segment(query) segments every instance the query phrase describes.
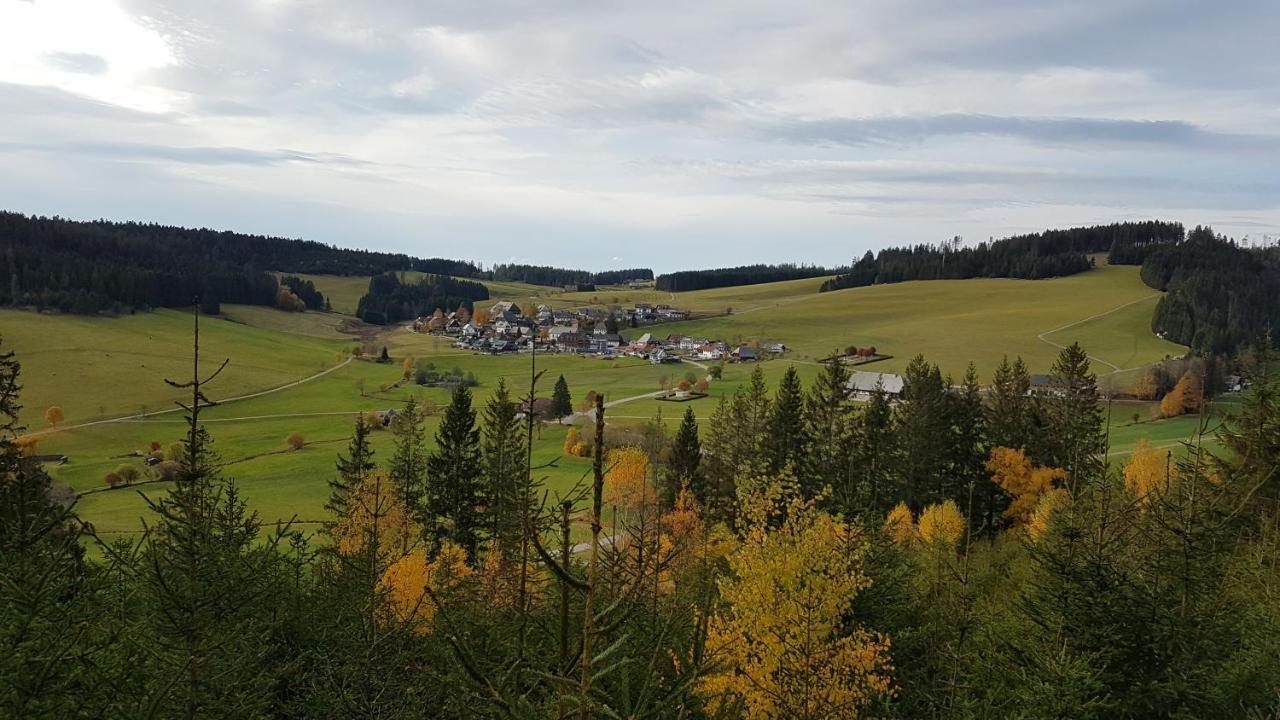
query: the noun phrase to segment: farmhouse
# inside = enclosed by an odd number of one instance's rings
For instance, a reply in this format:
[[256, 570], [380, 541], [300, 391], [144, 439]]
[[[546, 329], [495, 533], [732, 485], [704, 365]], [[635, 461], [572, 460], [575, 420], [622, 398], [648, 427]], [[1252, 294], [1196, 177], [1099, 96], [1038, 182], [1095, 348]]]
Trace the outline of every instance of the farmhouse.
[[856, 371], [851, 374], [846, 384], [850, 397], [856, 399], [868, 399], [878, 388], [891, 398], [897, 398], [902, 394], [905, 382], [903, 377], [898, 374]]
[[740, 346], [732, 350], [731, 357], [738, 362], [753, 362], [758, 360], [758, 354], [753, 348], [746, 346]]
[[521, 314], [521, 309], [516, 303], [508, 301], [502, 301], [495, 303], [491, 308], [489, 313], [493, 316], [497, 316], [506, 313], [510, 313], [517, 316]]

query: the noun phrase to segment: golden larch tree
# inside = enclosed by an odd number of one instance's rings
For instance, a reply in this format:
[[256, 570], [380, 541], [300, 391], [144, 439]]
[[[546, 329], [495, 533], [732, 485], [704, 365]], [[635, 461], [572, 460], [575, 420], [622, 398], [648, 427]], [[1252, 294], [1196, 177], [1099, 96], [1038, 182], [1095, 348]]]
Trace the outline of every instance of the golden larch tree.
[[954, 548], [964, 535], [967, 523], [963, 515], [954, 501], [949, 499], [942, 503], [929, 505], [921, 513], [918, 525], [919, 536], [926, 543]]
[[742, 544], [728, 558], [730, 574], [718, 583], [722, 605], [709, 620], [707, 646], [719, 668], [703, 678], [698, 688], [714, 711], [725, 703], [742, 703], [746, 717], [764, 720], [854, 718], [875, 698], [892, 692], [888, 637], [851, 624], [849, 614], [854, 597], [871, 582], [861, 569], [861, 542], [855, 527], [848, 526], [801, 497], [797, 491], [776, 482], [765, 483], [744, 498], [741, 505]]
[[1145, 507], [1158, 498], [1167, 488], [1171, 473], [1168, 451], [1153, 448], [1145, 437], [1139, 443], [1124, 467], [1123, 472], [1126, 488], [1133, 493], [1140, 505]]
[[899, 545], [910, 545], [919, 539], [919, 534], [914, 517], [905, 502], [899, 502], [887, 515], [884, 526], [888, 535]]
[[378, 590], [386, 599], [382, 621], [406, 623], [414, 634], [425, 635], [431, 632], [433, 622], [438, 610], [437, 601], [472, 575], [473, 571], [467, 564], [465, 550], [454, 544], [446, 542], [434, 558], [430, 559], [422, 552], [413, 552], [399, 559], [388, 567], [378, 584]]
[[992, 448], [986, 467], [992, 474], [993, 481], [1007, 492], [1013, 498], [1003, 514], [1014, 522], [1015, 530], [1024, 532], [1042, 498], [1051, 495], [1065, 495], [1066, 491], [1056, 484], [1066, 480], [1067, 475], [1064, 469], [1033, 466], [1023, 450], [1003, 447]]

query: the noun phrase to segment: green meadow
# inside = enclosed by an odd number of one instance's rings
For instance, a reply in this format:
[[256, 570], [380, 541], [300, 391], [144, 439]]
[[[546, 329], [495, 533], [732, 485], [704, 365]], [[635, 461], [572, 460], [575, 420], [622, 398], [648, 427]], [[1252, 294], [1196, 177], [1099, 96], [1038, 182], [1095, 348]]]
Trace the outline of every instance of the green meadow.
[[[784, 341], [791, 349], [784, 357], [759, 364], [771, 386], [793, 364], [807, 384], [822, 369], [815, 359], [846, 344], [872, 345], [895, 358], [865, 366], [870, 370], [898, 371], [918, 352], [957, 377], [974, 360], [985, 383], [1002, 355], [1023, 355], [1033, 372], [1047, 371], [1060, 345], [1078, 340], [1090, 351], [1100, 376], [1185, 352], [1153, 336], [1148, 327], [1155, 295], [1138, 280], [1135, 268], [1108, 267], [1070, 278], [1043, 281], [979, 280], [908, 283], [817, 294], [818, 279], [676, 294], [616, 287], [578, 294], [517, 284], [496, 284], [495, 297], [546, 299], [556, 304], [662, 302], [703, 312], [734, 311], [733, 315], [646, 328], [658, 334], [698, 334], [730, 340]], [[203, 368], [231, 360], [207, 392], [215, 400], [293, 386], [210, 408], [202, 414], [225, 468], [262, 519], [321, 522], [336, 455], [345, 448], [355, 413], [396, 407], [412, 396], [441, 409], [448, 401], [447, 390], [403, 384], [401, 364], [408, 357], [475, 374], [474, 406], [481, 408], [502, 380], [517, 397], [529, 391], [530, 355], [481, 355], [453, 348], [449, 339], [412, 333], [398, 327], [379, 329], [374, 343], [386, 346], [394, 362], [346, 361], [354, 319], [338, 313], [290, 313], [262, 307], [227, 306], [222, 317], [201, 320]], [[117, 318], [66, 316], [0, 309], [0, 334], [24, 364], [23, 423], [41, 436], [38, 452], [68, 454], [70, 463], [50, 468], [56, 478], [83, 493], [78, 510], [104, 534], [136, 534], [147, 514], [144, 496], [166, 491], [162, 482], [105, 491], [102, 476], [154, 441], [166, 445], [180, 439], [184, 424], [178, 411], [75, 428], [81, 423], [167, 409], [182, 395], [163, 380], [189, 378], [192, 314], [171, 309]], [[746, 382], [756, 365], [727, 365], [707, 397], [685, 404], [653, 399], [661, 384], [706, 371], [690, 364], [656, 366], [634, 357], [609, 360], [539, 353], [540, 396], [546, 396], [558, 375], [566, 376], [577, 404], [589, 389], [601, 392], [614, 404], [605, 414], [613, 423], [638, 423], [660, 414], [672, 429], [688, 406], [705, 419], [718, 401]], [[1152, 420], [1151, 405], [1116, 405], [1111, 414], [1112, 455], [1123, 455], [1145, 437], [1158, 446], [1172, 446], [1194, 433], [1196, 419]], [[587, 459], [560, 456], [565, 428], [551, 425], [540, 427], [534, 454], [548, 494], [566, 493], [590, 471]], [[345, 297], [331, 284], [319, 284], [339, 309], [352, 308], [368, 279], [331, 278], [346, 284]], [[67, 417], [61, 428], [49, 428], [42, 415], [49, 405], [61, 405]], [[392, 453], [390, 433], [376, 432], [373, 446], [383, 460]], [[289, 451], [284, 439], [296, 431], [308, 442], [302, 450]], [[438, 418], [432, 417], [427, 428], [433, 435]]]

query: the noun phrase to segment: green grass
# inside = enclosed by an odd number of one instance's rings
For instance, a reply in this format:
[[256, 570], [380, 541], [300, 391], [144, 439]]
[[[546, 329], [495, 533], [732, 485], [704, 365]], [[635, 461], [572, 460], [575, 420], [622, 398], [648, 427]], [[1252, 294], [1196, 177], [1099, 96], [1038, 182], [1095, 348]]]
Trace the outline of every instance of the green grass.
[[[783, 342], [793, 348], [795, 360], [811, 362], [847, 345], [872, 346], [895, 358], [866, 366], [868, 370], [901, 371], [912, 356], [921, 353], [957, 378], [972, 360], [983, 378], [988, 378], [1002, 357], [1021, 355], [1033, 372], [1047, 372], [1062, 345], [1079, 340], [1093, 357], [1119, 367], [1158, 360], [1169, 354], [1181, 355], [1186, 349], [1153, 336], [1148, 327], [1154, 292], [1141, 283], [1136, 268], [1115, 266], [1051, 280], [984, 279], [898, 283], [799, 296], [778, 296], [773, 304], [730, 316], [660, 326], [659, 331], [722, 338], [730, 341], [754, 339]], [[1104, 317], [1071, 325], [1134, 301], [1138, 302]], [[1114, 369], [1098, 361], [1095, 368], [1102, 374]]]
[[[352, 316], [356, 311], [359, 300], [367, 292], [370, 278], [366, 276], [343, 276], [302, 274], [297, 276], [305, 280], [311, 280], [319, 291], [328, 299], [334, 312]], [[489, 290], [492, 303], [501, 300], [512, 300], [522, 302], [536, 297], [538, 302], [553, 304], [556, 297], [564, 294], [561, 289], [514, 282], [490, 281], [481, 281]], [[399, 273], [404, 281], [412, 282], [424, 274], [413, 270]], [[483, 302], [477, 305], [485, 306]]]
[[[788, 365], [794, 364], [807, 385], [821, 369], [814, 359], [839, 346], [873, 344], [897, 357], [866, 369], [897, 370], [917, 351], [957, 375], [972, 358], [987, 379], [1000, 356], [1022, 354], [1034, 371], [1046, 370], [1058, 350], [1038, 336], [1062, 345], [1079, 338], [1094, 357], [1124, 368], [1183, 350], [1153, 337], [1147, 328], [1153, 299], [1132, 268], [1114, 267], [1052, 281], [980, 280], [900, 284], [817, 294], [818, 279], [676, 294], [608, 288], [587, 295], [518, 284], [494, 284], [494, 296], [513, 299], [544, 298], [555, 304], [663, 301], [707, 313], [733, 306], [737, 315], [649, 328], [660, 334], [681, 333], [781, 341], [794, 348], [784, 359], [760, 364], [772, 388]], [[207, 409], [203, 416], [231, 475], [263, 519], [321, 520], [337, 453], [344, 448], [355, 412], [394, 407], [411, 396], [443, 407], [449, 400], [445, 390], [398, 385], [405, 356], [429, 359], [442, 368], [456, 367], [476, 374], [475, 405], [481, 407], [502, 379], [517, 397], [528, 391], [529, 355], [482, 355], [454, 349], [448, 339], [388, 329], [379, 340], [393, 355], [393, 364], [356, 361], [290, 389]], [[23, 422], [41, 430], [46, 406], [61, 404], [69, 424], [167, 407], [178, 395], [162, 378], [186, 379], [190, 366], [190, 313], [169, 310], [120, 318], [58, 316], [0, 309], [0, 329], [24, 365]], [[222, 398], [275, 387], [331, 367], [353, 340], [340, 332], [343, 316], [321, 313], [286, 313], [268, 308], [227, 306], [225, 317], [201, 323], [205, 367], [230, 356], [231, 364], [209, 389], [210, 397]], [[101, 487], [103, 475], [154, 440], [166, 445], [181, 437], [182, 421], [177, 413], [46, 434], [40, 451], [69, 454], [71, 463], [50, 469], [56, 478], [81, 491]], [[602, 360], [546, 353], [537, 357], [543, 397], [562, 373], [579, 401], [589, 389], [604, 392], [609, 401], [656, 392], [660, 380], [705, 372], [691, 365], [653, 365], [638, 359]], [[729, 365], [707, 398], [680, 405], [644, 398], [611, 408], [605, 417], [622, 424], [639, 422], [661, 412], [672, 429], [687, 407], [706, 420], [719, 400], [746, 382], [756, 365]], [[147, 510], [139, 491], [162, 494], [164, 484], [86, 494], [79, 510], [104, 533], [136, 533]], [[1193, 433], [1194, 418], [1131, 423], [1135, 409], [1147, 418], [1148, 406], [1117, 406], [1112, 419], [1112, 450], [1126, 453], [1144, 436], [1157, 445], [1171, 445]], [[549, 492], [567, 492], [590, 468], [586, 458], [561, 458], [542, 472]], [[565, 429], [548, 425], [536, 445], [537, 463], [558, 459]], [[286, 436], [297, 431], [313, 444], [298, 452], [282, 452]], [[390, 434], [374, 434], [379, 459], [391, 456]], [[336, 278], [342, 288], [363, 293], [365, 279]]]
[[[14, 350], [23, 366], [23, 409], [19, 420], [31, 430], [45, 429], [44, 410], [53, 404], [63, 408], [67, 424], [167, 408], [182, 394], [166, 385], [163, 378], [185, 380], [190, 376], [192, 315], [186, 311], [164, 310], [112, 318], [41, 314], [29, 311], [0, 309], [0, 331], [8, 348]], [[227, 320], [210, 318], [201, 323], [202, 348], [207, 371], [228, 357], [231, 362], [219, 378], [214, 398], [227, 397], [282, 385], [316, 373], [335, 364], [340, 342], [273, 331]]]

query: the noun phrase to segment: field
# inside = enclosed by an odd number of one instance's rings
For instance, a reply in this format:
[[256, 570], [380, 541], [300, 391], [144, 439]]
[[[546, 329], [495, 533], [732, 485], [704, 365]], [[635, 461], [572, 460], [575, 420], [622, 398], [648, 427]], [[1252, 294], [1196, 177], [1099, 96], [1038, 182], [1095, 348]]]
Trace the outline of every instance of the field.
[[[899, 369], [918, 351], [956, 375], [973, 358], [985, 379], [1003, 354], [1023, 354], [1034, 372], [1047, 370], [1060, 345], [1079, 339], [1094, 356], [1100, 375], [1184, 351], [1151, 335], [1147, 327], [1154, 295], [1138, 281], [1134, 268], [1114, 267], [1053, 281], [983, 280], [902, 284], [816, 294], [821, 279], [683, 293], [665, 301], [702, 312], [733, 307], [734, 315], [649, 328], [657, 332], [782, 341], [792, 348], [785, 358], [761, 364], [771, 385], [793, 363], [807, 384], [821, 369], [815, 358], [846, 344], [874, 345], [895, 357], [866, 369]], [[502, 379], [517, 395], [528, 391], [529, 355], [481, 356], [452, 348], [446, 339], [407, 332], [401, 328], [361, 329], [393, 355], [390, 365], [344, 358], [353, 341], [350, 318], [334, 313], [287, 313], [267, 308], [226, 306], [224, 318], [202, 320], [203, 366], [230, 358], [230, 365], [209, 389], [210, 397], [221, 399], [292, 386], [208, 409], [203, 416], [230, 475], [263, 519], [322, 520], [335, 457], [345, 446], [354, 413], [397, 406], [411, 395], [442, 407], [448, 400], [445, 390], [399, 385], [403, 358], [429, 359], [442, 368], [456, 367], [479, 378], [474, 404], [481, 407]], [[147, 512], [143, 496], [165, 491], [163, 483], [103, 491], [102, 476], [154, 441], [167, 445], [179, 438], [183, 427], [179, 412], [77, 427], [80, 423], [167, 409], [178, 395], [162, 378], [186, 379], [190, 371], [190, 313], [170, 310], [117, 318], [89, 318], [0, 310], [0, 331], [24, 364], [23, 422], [42, 435], [39, 452], [68, 454], [70, 463], [50, 469], [57, 478], [84, 493], [79, 510], [104, 534], [134, 534]], [[721, 396], [730, 394], [749, 377], [754, 365], [728, 365], [708, 397], [678, 406], [651, 398], [662, 381], [705, 372], [692, 364], [655, 366], [638, 359], [601, 360], [560, 355], [538, 355], [542, 395], [562, 373], [578, 400], [592, 388], [616, 403], [605, 415], [614, 422], [637, 423], [661, 413], [671, 427], [688, 406], [705, 419]], [[1145, 436], [1157, 445], [1172, 445], [1194, 431], [1194, 418], [1149, 422], [1150, 406], [1118, 406], [1112, 412], [1112, 454], [1123, 455]], [[535, 445], [537, 463], [556, 462], [540, 472], [549, 493], [566, 492], [590, 470], [586, 459], [559, 456], [564, 429], [547, 425]], [[504, 296], [520, 301], [519, 293], [543, 292], [557, 304], [604, 302], [656, 302], [662, 293], [611, 288], [587, 295], [506, 283]], [[45, 407], [63, 406], [67, 421], [53, 433], [42, 418]], [[374, 446], [381, 459], [392, 453], [389, 433], [374, 434]], [[309, 443], [300, 451], [287, 451], [284, 438], [296, 431]]]

